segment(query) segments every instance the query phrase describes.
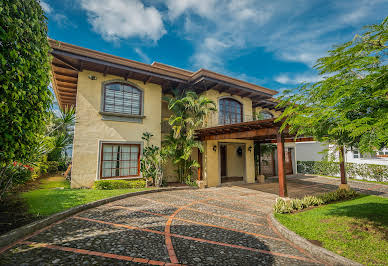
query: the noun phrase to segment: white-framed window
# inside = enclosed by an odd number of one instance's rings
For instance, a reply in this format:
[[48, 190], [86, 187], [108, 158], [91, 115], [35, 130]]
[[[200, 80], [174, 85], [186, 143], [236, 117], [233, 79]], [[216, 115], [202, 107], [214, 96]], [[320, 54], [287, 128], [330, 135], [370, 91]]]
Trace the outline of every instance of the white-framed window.
[[259, 116], [261, 120], [271, 119], [273, 118], [273, 114], [267, 111], [260, 111]]
[[356, 151], [353, 151], [353, 158], [357, 159], [358, 158], [363, 158], [363, 154], [358, 151], [354, 150]]
[[377, 152], [377, 156], [384, 157], [388, 157], [388, 149], [387, 148], [383, 148], [385, 149], [380, 150]]

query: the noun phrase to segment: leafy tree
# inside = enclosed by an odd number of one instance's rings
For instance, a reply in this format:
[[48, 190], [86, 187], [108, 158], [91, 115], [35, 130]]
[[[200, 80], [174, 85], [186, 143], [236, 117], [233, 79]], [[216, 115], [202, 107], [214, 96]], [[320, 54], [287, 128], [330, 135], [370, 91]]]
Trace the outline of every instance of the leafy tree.
[[176, 92], [174, 97], [167, 97], [168, 107], [172, 112], [169, 122], [173, 130], [167, 135], [163, 144], [166, 149], [169, 156], [177, 168], [177, 175], [180, 182], [192, 183], [192, 172], [194, 167], [199, 167], [198, 162], [190, 158], [194, 147], [203, 150], [203, 148], [200, 141], [195, 139], [194, 131], [202, 126], [207, 115], [211, 112], [216, 111], [216, 106], [214, 102], [203, 95], [199, 96], [194, 92], [190, 91], [180, 94]]
[[[363, 152], [377, 150], [388, 145], [388, 75], [387, 62], [388, 16], [381, 24], [368, 26], [362, 35], [356, 35], [353, 40], [335, 47], [330, 51], [328, 56], [319, 59], [315, 67], [321, 75], [325, 76], [323, 80], [312, 84], [302, 84], [293, 95], [289, 92], [282, 96], [280, 107], [287, 107], [277, 121], [284, 119], [282, 130], [289, 126], [290, 131], [299, 135], [313, 136], [316, 140], [335, 144], [340, 151], [340, 161], [343, 168], [343, 146], [358, 147]], [[344, 175], [344, 169], [340, 170]]]
[[[30, 159], [31, 151], [39, 142], [38, 134], [44, 132], [49, 108], [52, 102], [52, 96], [48, 88], [49, 82], [49, 45], [47, 39], [47, 25], [46, 18], [38, 2], [34, 0], [2, 0], [0, 4], [0, 127], [0, 167], [4, 170], [6, 166], [15, 161], [24, 161]], [[0, 178], [2, 174], [0, 169]]]
[[12, 180], [21, 180], [15, 174], [6, 174], [14, 171], [10, 169], [15, 161], [20, 162], [29, 162], [34, 153], [32, 152], [40, 143], [39, 135], [44, 134], [49, 108], [52, 102], [52, 96], [48, 88], [49, 80], [49, 46], [47, 38], [47, 22], [40, 5], [36, 0], [1, 0], [0, 5], [0, 130], [0, 192], [4, 191], [12, 184]]
[[154, 145], [150, 145], [150, 140], [154, 135], [148, 132], [144, 132], [142, 138], [145, 142], [145, 146], [143, 150], [143, 156], [141, 160], [141, 171], [145, 179], [151, 178], [155, 186], [159, 188], [162, 184], [163, 178], [163, 166], [165, 162], [167, 157], [165, 151], [159, 147]]

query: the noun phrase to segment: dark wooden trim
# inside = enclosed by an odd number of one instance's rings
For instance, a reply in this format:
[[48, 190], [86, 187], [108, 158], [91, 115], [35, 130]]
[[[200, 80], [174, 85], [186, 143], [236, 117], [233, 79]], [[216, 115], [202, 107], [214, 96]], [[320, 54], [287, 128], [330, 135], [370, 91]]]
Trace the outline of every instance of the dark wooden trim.
[[281, 134], [277, 134], [277, 145], [278, 165], [278, 169], [279, 189], [279, 196], [282, 197], [288, 197], [286, 180], [285, 169], [285, 158], [284, 143], [284, 139], [282, 135]]
[[[122, 178], [129, 177], [136, 177], [140, 175], [140, 163], [141, 145], [139, 144], [129, 144], [113, 143], [105, 142], [101, 144], [100, 163], [100, 174], [99, 178], [102, 179]], [[102, 177], [103, 164], [104, 160], [104, 154], [103, 149], [104, 151], [104, 145], [121, 146], [136, 146], [138, 147], [137, 164], [137, 174], [135, 175], [118, 176], [106, 177]], [[127, 161], [131, 162], [131, 152], [130, 150], [129, 156], [129, 160], [118, 160], [120, 161]], [[112, 160], [109, 161], [117, 161], [117, 160], [113, 160], [113, 146], [112, 149]], [[118, 169], [116, 168], [110, 168], [111, 170], [111, 175], [112, 173], [112, 169]], [[118, 168], [121, 169], [128, 169], [126, 168]], [[130, 169], [134, 167], [132, 167], [127, 168]]]

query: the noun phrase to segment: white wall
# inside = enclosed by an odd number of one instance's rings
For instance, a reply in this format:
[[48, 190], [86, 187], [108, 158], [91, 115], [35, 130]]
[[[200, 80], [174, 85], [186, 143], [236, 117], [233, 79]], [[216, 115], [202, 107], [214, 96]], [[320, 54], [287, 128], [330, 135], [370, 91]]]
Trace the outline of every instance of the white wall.
[[321, 161], [323, 158], [324, 154], [319, 152], [321, 152], [329, 147], [325, 144], [320, 143], [315, 141], [313, 142], [301, 142], [295, 143], [295, 156], [296, 161]]

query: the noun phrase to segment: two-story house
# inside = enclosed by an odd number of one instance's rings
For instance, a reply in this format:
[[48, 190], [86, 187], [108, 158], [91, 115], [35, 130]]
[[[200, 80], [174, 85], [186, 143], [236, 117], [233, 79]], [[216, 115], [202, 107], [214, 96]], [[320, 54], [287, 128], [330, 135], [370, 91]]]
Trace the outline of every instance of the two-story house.
[[[205, 152], [199, 153], [193, 150], [193, 155], [202, 165], [201, 174], [206, 186], [216, 186], [225, 181], [232, 180], [242, 180], [248, 183], [255, 182], [254, 143], [255, 139], [252, 134], [239, 138], [232, 134], [237, 134], [231, 125], [238, 124], [255, 131], [263, 140], [271, 132], [272, 139], [276, 138], [276, 131], [272, 128], [273, 118], [280, 113], [275, 109], [276, 103], [272, 97], [278, 92], [263, 87], [203, 69], [193, 72], [159, 63], [146, 64], [49, 39], [52, 50], [52, 83], [57, 100], [61, 107], [76, 106], [76, 121], [73, 146], [71, 187], [92, 187], [95, 180], [104, 179], [124, 179], [141, 177], [139, 162], [142, 155], [143, 144], [142, 135], [146, 131], [153, 134], [152, 143], [161, 147], [162, 136], [166, 133], [163, 125], [170, 114], [166, 103], [162, 99], [163, 95], [171, 94], [172, 89], [189, 89], [205, 95], [216, 103], [218, 111], [207, 118], [205, 127], [209, 129], [201, 132]], [[168, 164], [166, 171], [167, 181], [174, 181], [173, 164]], [[257, 114], [271, 123], [256, 125], [253, 129], [250, 121], [257, 120]], [[207, 136], [215, 130], [218, 137]], [[229, 131], [231, 135], [225, 135]]]

